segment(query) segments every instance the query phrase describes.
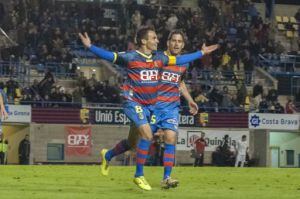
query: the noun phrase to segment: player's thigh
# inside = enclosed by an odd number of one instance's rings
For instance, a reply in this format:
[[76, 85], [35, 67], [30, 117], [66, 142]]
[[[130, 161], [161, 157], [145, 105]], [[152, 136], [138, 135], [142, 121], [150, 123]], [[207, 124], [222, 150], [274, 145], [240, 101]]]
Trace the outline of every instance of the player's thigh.
[[126, 101], [123, 105], [123, 110], [126, 115], [137, 128], [141, 126], [149, 123], [150, 112], [147, 108], [147, 107], [141, 105], [135, 102], [131, 101], [127, 102]]
[[[179, 111], [176, 109], [172, 110], [168, 110], [163, 112], [165, 113], [161, 115], [159, 128], [160, 128], [166, 131], [166, 130], [175, 132], [175, 136], [178, 131], [179, 119]], [[167, 133], [171, 135], [174, 133]]]
[[128, 141], [131, 148], [131, 149], [135, 149], [137, 145], [139, 138], [139, 133], [138, 128], [133, 125], [131, 125], [130, 128], [128, 137]]

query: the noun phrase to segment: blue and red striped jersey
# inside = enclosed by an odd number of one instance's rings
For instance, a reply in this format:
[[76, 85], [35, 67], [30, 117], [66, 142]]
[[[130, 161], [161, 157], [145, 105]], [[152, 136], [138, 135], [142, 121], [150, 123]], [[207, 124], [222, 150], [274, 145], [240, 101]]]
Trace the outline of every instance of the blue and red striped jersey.
[[146, 55], [138, 51], [132, 51], [128, 52], [115, 54], [115, 63], [122, 66], [126, 66], [127, 74], [127, 78], [122, 87], [123, 92], [123, 96], [125, 99], [134, 101], [139, 103], [145, 105], [155, 104], [157, 100], [157, 92], [159, 77], [159, 73], [162, 67], [171, 63], [171, 61], [176, 57], [170, 56], [166, 56], [165, 54], [156, 52], [150, 55]]
[[[127, 71], [127, 79], [123, 87], [123, 95], [125, 99], [132, 100], [143, 105], [155, 104], [157, 100], [157, 91], [158, 81], [160, 77], [160, 71], [163, 66], [170, 66], [168, 70], [164, 71], [162, 79], [167, 78], [162, 81], [166, 82], [169, 81], [175, 83], [176, 78], [176, 74], [182, 74], [182, 69], [174, 69], [175, 67], [170, 67], [177, 64], [177, 67], [184, 67], [180, 64], [185, 64], [200, 58], [203, 56], [203, 52], [199, 51], [192, 53], [183, 55], [176, 57], [167, 55], [163, 53], [155, 52], [150, 55], [146, 55], [138, 51], [132, 51], [124, 53], [114, 53], [106, 50], [102, 48], [91, 45], [89, 48], [89, 50], [101, 58], [115, 63], [122, 66], [126, 67]], [[171, 90], [167, 92], [170, 94], [162, 96], [160, 100], [168, 102], [171, 95]], [[177, 100], [173, 98], [172, 102]]]
[[[179, 89], [181, 80], [183, 75], [187, 69], [189, 65], [187, 64], [183, 64], [185, 65], [168, 65], [161, 68], [159, 84], [158, 85], [158, 90], [157, 101], [156, 106], [159, 108], [175, 108], [180, 106], [180, 91]], [[166, 53], [165, 51], [165, 55], [167, 55]]]

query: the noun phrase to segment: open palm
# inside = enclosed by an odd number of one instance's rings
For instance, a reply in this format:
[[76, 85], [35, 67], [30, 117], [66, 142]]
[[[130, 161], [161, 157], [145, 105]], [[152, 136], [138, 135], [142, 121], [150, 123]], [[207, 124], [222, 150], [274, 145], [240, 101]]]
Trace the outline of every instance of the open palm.
[[205, 53], [203, 54], [209, 54], [214, 51], [218, 49], [220, 46], [217, 44], [208, 46], [207, 47], [204, 43], [201, 50]]

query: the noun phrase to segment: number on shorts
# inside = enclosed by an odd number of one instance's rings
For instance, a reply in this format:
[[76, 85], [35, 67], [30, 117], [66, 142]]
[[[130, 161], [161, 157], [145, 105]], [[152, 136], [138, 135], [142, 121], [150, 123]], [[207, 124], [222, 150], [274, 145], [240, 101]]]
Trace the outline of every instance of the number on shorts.
[[150, 122], [151, 124], [155, 124], [156, 122], [156, 116], [154, 115], [151, 116], [151, 121]]
[[135, 109], [136, 113], [142, 113], [143, 111], [142, 107], [140, 106], [135, 106]]

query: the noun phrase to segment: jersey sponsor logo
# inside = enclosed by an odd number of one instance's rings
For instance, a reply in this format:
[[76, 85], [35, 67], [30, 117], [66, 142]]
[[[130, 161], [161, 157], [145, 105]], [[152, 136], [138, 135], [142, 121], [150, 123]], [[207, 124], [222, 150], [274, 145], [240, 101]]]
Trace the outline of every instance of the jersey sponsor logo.
[[161, 76], [162, 81], [167, 81], [171, 82], [178, 83], [180, 79], [180, 75], [175, 73], [164, 71]]
[[144, 70], [140, 71], [140, 77], [142, 81], [158, 81], [158, 70]]

